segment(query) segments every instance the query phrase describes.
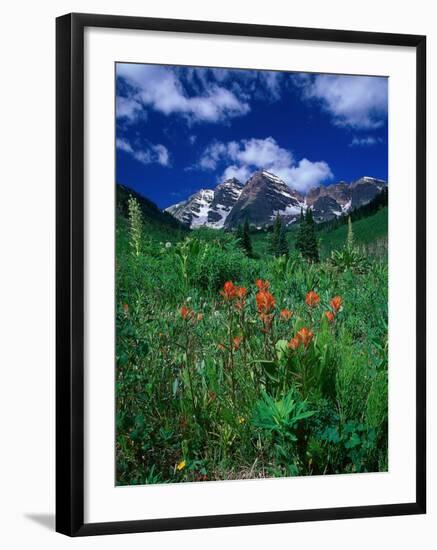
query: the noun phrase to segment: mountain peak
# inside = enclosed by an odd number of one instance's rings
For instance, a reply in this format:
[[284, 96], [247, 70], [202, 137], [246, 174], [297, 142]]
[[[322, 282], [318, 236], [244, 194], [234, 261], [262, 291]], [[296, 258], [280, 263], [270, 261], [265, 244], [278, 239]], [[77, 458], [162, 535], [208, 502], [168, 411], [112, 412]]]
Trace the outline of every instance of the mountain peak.
[[385, 181], [365, 175], [350, 183], [342, 181], [328, 186], [321, 186], [311, 189], [305, 196], [287, 185], [282, 179], [268, 170], [263, 169], [254, 173], [244, 185], [236, 178], [230, 178], [218, 184], [215, 189], [202, 189], [184, 201], [170, 207], [165, 210], [192, 228], [199, 227], [203, 225], [214, 228], [231, 228], [246, 221], [259, 227], [270, 225], [278, 214], [287, 225], [296, 222], [302, 209], [312, 208], [315, 221], [320, 222], [333, 219], [369, 202], [387, 185]]

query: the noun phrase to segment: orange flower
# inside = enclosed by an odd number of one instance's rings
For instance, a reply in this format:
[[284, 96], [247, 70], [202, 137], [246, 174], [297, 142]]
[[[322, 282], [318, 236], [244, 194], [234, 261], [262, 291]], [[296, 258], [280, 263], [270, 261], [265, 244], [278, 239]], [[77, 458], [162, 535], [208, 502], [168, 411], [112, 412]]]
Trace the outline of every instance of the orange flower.
[[225, 299], [226, 300], [231, 300], [235, 297], [236, 293], [236, 288], [234, 284], [230, 281], [226, 281], [224, 285], [222, 292], [221, 290], [221, 294]]
[[311, 290], [307, 293], [305, 301], [308, 306], [313, 307], [317, 306], [319, 304], [320, 300], [320, 298], [318, 294]]
[[265, 281], [261, 279], [257, 279], [255, 282], [256, 285], [260, 292], [261, 291], [266, 291], [269, 289], [269, 285], [270, 286], [268, 281]]
[[247, 289], [243, 287], [236, 287], [236, 296], [240, 299], [245, 298], [245, 297], [247, 293]]
[[191, 310], [185, 306], [182, 306], [180, 309], [180, 313], [181, 317], [185, 320], [190, 318], [191, 314]]
[[263, 313], [268, 314], [275, 306], [275, 300], [271, 293], [267, 291], [261, 291], [257, 293], [256, 298], [257, 308], [259, 313]]
[[343, 303], [341, 296], [336, 296], [331, 299], [330, 304], [335, 313], [337, 313], [340, 309]]
[[329, 322], [333, 322], [334, 318], [334, 314], [330, 311], [325, 311], [324, 314], [327, 319]]
[[202, 313], [198, 313], [197, 316], [197, 321], [201, 321], [203, 319], [203, 315]]
[[288, 342], [288, 347], [294, 351], [298, 348], [300, 344], [300, 340], [298, 338], [294, 337]]
[[246, 288], [242, 287], [236, 287], [236, 294], [237, 300], [235, 304], [235, 307], [240, 310], [243, 310], [245, 306], [245, 299], [247, 292]]
[[272, 326], [273, 320], [273, 315], [265, 314], [266, 313], [261, 313], [259, 314], [261, 321], [262, 321], [264, 326], [263, 331], [264, 332], [266, 333], [269, 332]]
[[287, 309], [283, 309], [280, 313], [280, 319], [284, 321], [286, 321], [290, 319], [292, 317], [293, 313], [293, 312]]
[[308, 327], [303, 327], [302, 329], [297, 332], [297, 337], [304, 346], [307, 347], [313, 339], [314, 333], [307, 328]]
[[216, 346], [222, 351], [226, 351], [227, 348], [226, 347], [223, 343], [220, 343]]
[[129, 310], [129, 307], [127, 303], [124, 303], [123, 306], [124, 313], [127, 314]]
[[236, 350], [238, 350], [240, 346], [243, 339], [241, 336], [238, 336], [233, 338], [233, 348]]

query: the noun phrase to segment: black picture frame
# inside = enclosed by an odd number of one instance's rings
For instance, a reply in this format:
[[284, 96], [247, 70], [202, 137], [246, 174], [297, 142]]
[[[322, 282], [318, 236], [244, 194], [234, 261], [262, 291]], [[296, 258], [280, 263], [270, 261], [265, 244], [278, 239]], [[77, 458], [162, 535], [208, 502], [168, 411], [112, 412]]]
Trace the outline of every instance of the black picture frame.
[[[87, 14], [67, 14], [56, 19], [56, 179], [57, 183], [56, 294], [56, 531], [71, 536], [78, 536], [249, 525], [417, 514], [426, 512], [426, 381], [425, 374], [426, 352], [426, 189], [426, 40], [425, 36], [214, 22]], [[416, 498], [414, 502], [380, 505], [191, 517], [183, 517], [100, 523], [84, 523], [84, 202], [84, 33], [85, 27], [97, 27], [238, 36], [384, 45], [415, 48], [417, 64], [416, 85], [416, 187], [417, 197], [416, 220], [416, 308]]]

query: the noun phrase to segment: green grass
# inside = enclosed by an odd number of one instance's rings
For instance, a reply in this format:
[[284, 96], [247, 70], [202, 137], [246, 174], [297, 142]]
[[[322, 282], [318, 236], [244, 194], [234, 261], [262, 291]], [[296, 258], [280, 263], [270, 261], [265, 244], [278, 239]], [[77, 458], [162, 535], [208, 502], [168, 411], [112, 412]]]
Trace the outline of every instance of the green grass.
[[[277, 260], [266, 253], [266, 235], [253, 238], [258, 258], [247, 258], [230, 234], [206, 229], [188, 233], [172, 226], [155, 214], [151, 219], [129, 220], [119, 211], [116, 234], [117, 337], [116, 342], [116, 465], [117, 485], [381, 471], [387, 470], [387, 257], [368, 257], [363, 271], [323, 262], [309, 265], [295, 254]], [[374, 216], [353, 224], [357, 243], [370, 245], [368, 231], [377, 240], [383, 237], [383, 211]], [[326, 250], [346, 238], [345, 227], [321, 236]], [[311, 289], [320, 299], [312, 308], [304, 301]], [[268, 295], [260, 293], [254, 280], [269, 281]], [[342, 308], [337, 312], [329, 302], [335, 296], [342, 296]], [[228, 280], [244, 290], [239, 298], [233, 295]], [[324, 313], [328, 311], [336, 314], [330, 323]], [[281, 317], [281, 310], [292, 312]]]
[[[376, 243], [386, 240], [388, 231], [388, 208], [384, 207], [376, 213], [368, 217], [355, 221], [353, 226], [355, 241], [358, 246], [363, 246], [367, 249], [372, 247]], [[327, 258], [330, 254], [332, 250], [340, 249], [346, 243], [347, 231], [347, 224], [331, 231], [321, 230], [317, 232], [321, 258]], [[252, 233], [252, 240], [254, 252], [261, 256], [268, 254], [268, 242], [270, 233], [263, 231]], [[294, 225], [289, 228], [287, 232], [287, 240], [289, 244], [290, 250], [294, 250], [295, 242], [298, 226]]]

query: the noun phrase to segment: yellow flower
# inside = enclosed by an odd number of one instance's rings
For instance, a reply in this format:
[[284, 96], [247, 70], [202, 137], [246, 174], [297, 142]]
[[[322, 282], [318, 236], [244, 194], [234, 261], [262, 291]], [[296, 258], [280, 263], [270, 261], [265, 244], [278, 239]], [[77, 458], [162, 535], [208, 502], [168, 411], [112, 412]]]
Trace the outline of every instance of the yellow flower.
[[182, 460], [182, 461], [178, 463], [176, 468], [179, 472], [180, 471], [184, 469], [186, 465], [186, 461], [184, 460]]
[[241, 424], [245, 423], [245, 421], [246, 421], [244, 417], [240, 416], [239, 418], [238, 416], [238, 423]]

